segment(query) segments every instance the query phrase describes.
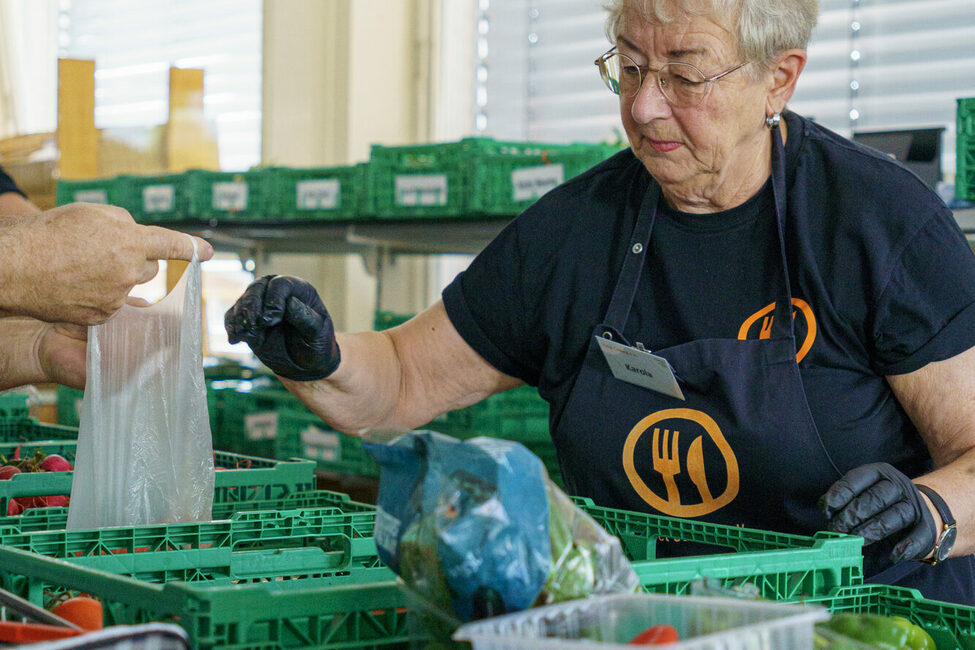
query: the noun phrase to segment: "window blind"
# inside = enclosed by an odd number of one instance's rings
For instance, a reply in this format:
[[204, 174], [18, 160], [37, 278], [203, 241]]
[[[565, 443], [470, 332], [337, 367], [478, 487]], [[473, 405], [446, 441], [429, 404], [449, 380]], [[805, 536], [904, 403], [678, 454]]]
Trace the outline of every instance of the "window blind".
[[62, 57], [95, 59], [95, 122], [100, 129], [163, 124], [168, 120], [168, 68], [204, 68], [204, 116], [216, 129], [221, 168], [228, 170], [245, 169], [260, 162], [262, 43], [262, 0], [210, 0], [203, 2], [188, 0], [132, 0], [122, 3], [111, 0], [61, 0], [59, 23], [59, 50]]
[[[809, 47], [809, 59], [790, 107], [849, 137], [854, 130], [879, 130], [945, 126], [942, 151], [942, 171], [950, 178], [955, 169], [955, 115], [957, 98], [975, 96], [975, 3], [970, 0], [820, 0], [820, 18]], [[603, 33], [605, 13], [600, 0], [478, 0], [477, 92], [474, 121], [475, 131], [497, 137], [549, 141], [611, 141], [619, 131], [618, 102], [604, 88], [592, 61], [610, 46]]]

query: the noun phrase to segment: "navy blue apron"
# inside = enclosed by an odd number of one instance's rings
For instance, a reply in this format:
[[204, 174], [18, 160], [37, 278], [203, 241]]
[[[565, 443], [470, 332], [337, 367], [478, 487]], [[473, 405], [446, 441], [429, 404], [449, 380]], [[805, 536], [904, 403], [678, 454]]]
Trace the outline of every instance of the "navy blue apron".
[[[586, 358], [552, 435], [568, 492], [586, 496], [605, 506], [733, 525], [806, 534], [826, 529], [827, 521], [817, 506], [818, 499], [842, 475], [822, 442], [808, 406], [798, 366], [791, 290], [785, 249], [786, 195], [784, 147], [778, 129], [773, 129], [772, 180], [783, 285], [766, 327], [771, 331], [768, 339], [702, 339], [651, 352], [666, 359], [675, 371], [686, 401], [615, 379], [595, 339], [599, 336], [639, 348], [643, 342], [625, 340], [623, 332], [643, 270], [660, 193], [658, 184], [651, 183], [640, 206], [633, 233], [605, 318], [593, 331]], [[690, 543], [657, 541], [657, 555], [694, 554], [726, 550]], [[926, 565], [905, 561], [876, 576], [881, 582], [894, 582]]]

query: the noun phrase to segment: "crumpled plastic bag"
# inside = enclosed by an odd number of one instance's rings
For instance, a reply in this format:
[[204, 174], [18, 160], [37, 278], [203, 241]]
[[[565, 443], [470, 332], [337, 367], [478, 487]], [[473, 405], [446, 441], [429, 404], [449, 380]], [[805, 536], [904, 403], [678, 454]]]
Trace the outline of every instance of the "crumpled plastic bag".
[[374, 538], [382, 561], [401, 577], [408, 587], [449, 617], [468, 621], [595, 594], [638, 591], [640, 581], [623, 553], [619, 540], [604, 531], [549, 479], [543, 463], [520, 443], [484, 437], [462, 441], [430, 431], [405, 432], [386, 444], [366, 441], [363, 447], [381, 465]]
[[88, 328], [87, 379], [81, 410], [78, 442], [67, 526], [71, 529], [211, 520], [214, 485], [214, 462], [202, 362], [202, 314], [200, 266], [194, 241], [194, 257], [173, 290], [159, 302], [146, 308], [126, 305], [104, 324]]

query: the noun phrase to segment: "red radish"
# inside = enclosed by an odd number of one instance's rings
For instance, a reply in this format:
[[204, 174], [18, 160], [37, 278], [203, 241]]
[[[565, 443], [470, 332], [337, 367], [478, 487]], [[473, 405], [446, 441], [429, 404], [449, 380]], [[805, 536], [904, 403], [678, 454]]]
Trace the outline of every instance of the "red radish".
[[23, 506], [19, 503], [17, 499], [12, 498], [8, 501], [7, 512], [7, 516], [14, 516], [22, 514], [24, 510]]
[[20, 469], [14, 466], [10, 465], [5, 465], [0, 468], [0, 480], [9, 480], [13, 476], [22, 472]]
[[54, 472], [61, 471], [72, 471], [73, 467], [72, 464], [59, 454], [51, 454], [46, 456], [39, 466], [41, 470]]
[[13, 458], [15, 460], [20, 460], [21, 449], [23, 442], [16, 447]]

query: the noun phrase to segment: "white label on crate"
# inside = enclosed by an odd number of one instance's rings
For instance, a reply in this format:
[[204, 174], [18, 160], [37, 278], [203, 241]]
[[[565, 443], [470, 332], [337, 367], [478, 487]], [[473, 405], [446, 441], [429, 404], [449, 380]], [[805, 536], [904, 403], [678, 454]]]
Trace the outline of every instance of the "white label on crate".
[[551, 164], [514, 170], [511, 174], [511, 179], [514, 201], [523, 201], [537, 199], [563, 182], [564, 178], [564, 166], [560, 164]]
[[401, 525], [401, 521], [378, 505], [377, 505], [375, 517], [374, 530], [374, 538], [377, 546], [385, 549], [391, 553], [396, 547]]
[[277, 412], [265, 412], [253, 413], [245, 415], [245, 434], [248, 440], [263, 440], [276, 438], [276, 434], [278, 421], [278, 416]]
[[247, 182], [239, 181], [234, 182], [214, 182], [211, 187], [212, 195], [212, 207], [217, 210], [234, 211], [239, 211], [247, 208], [248, 190]]
[[341, 461], [341, 447], [339, 434], [335, 432], [329, 432], [323, 431], [310, 425], [300, 432], [304, 457], [316, 460], [331, 461]]
[[143, 208], [146, 213], [169, 212], [174, 209], [175, 197], [175, 187], [170, 184], [164, 184], [162, 185], [153, 185], [144, 187], [142, 191]]
[[79, 190], [74, 192], [74, 202], [80, 202], [106, 204], [108, 203], [107, 195], [107, 191], [103, 189], [90, 189], [86, 190]]
[[406, 206], [442, 206], [447, 204], [447, 195], [448, 189], [447, 176], [442, 174], [436, 175], [399, 175], [395, 177], [395, 204]]
[[302, 210], [325, 209], [333, 209], [339, 206], [341, 196], [340, 181], [336, 179], [298, 181], [296, 185], [297, 209]]

